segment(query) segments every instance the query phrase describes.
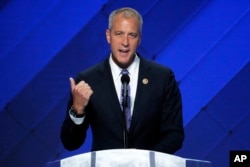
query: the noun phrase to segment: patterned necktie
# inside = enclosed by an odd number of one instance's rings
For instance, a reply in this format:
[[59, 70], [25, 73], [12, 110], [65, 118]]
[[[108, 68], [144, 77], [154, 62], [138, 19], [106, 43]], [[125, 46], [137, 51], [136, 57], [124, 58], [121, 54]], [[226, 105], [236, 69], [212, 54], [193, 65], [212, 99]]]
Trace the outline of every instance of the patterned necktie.
[[[130, 106], [131, 108], [130, 101], [130, 87], [128, 83], [127, 88], [127, 98], [125, 106], [125, 110], [126, 122], [127, 130], [129, 130], [131, 121], [131, 113]], [[123, 109], [123, 104], [122, 104], [125, 97], [122, 96], [124, 96], [123, 94], [124, 86], [122, 83], [121, 94], [121, 105]], [[121, 72], [122, 75], [127, 75], [130, 73], [125, 69], [124, 68]]]

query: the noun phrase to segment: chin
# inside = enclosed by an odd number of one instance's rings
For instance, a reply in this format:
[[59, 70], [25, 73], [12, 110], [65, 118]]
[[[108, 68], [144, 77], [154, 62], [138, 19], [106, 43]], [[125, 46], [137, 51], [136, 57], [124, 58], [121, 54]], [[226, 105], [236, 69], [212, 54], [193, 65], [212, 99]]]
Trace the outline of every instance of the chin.
[[118, 64], [117, 65], [122, 68], [124, 69], [128, 67], [129, 65], [128, 61], [124, 62], [118, 62]]

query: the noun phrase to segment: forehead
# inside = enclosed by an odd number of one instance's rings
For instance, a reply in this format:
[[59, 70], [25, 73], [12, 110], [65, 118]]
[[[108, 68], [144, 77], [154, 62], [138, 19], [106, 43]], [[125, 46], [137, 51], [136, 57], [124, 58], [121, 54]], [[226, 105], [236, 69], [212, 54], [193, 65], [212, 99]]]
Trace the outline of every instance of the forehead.
[[135, 16], [125, 16], [121, 13], [119, 14], [115, 16], [114, 16], [112, 25], [112, 29], [120, 29], [124, 28], [133, 30], [134, 31], [139, 31], [139, 19]]

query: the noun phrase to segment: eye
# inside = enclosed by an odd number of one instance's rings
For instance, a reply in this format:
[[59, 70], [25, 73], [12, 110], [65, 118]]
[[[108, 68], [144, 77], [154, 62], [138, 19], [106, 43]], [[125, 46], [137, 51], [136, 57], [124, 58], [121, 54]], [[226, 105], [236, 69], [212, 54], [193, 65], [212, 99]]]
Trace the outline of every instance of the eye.
[[128, 35], [133, 38], [137, 38], [138, 36], [138, 34], [136, 33], [132, 33]]
[[116, 36], [120, 36], [124, 34], [121, 32], [116, 32], [114, 33]]

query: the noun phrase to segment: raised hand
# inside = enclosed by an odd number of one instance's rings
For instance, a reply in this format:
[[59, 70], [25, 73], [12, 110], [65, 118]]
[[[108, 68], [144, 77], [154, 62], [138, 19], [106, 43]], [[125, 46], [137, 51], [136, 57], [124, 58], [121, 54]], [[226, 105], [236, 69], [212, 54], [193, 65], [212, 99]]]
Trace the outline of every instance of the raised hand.
[[73, 107], [77, 112], [78, 114], [82, 114], [84, 113], [84, 109], [87, 105], [89, 101], [90, 97], [93, 93], [93, 92], [90, 86], [84, 81], [80, 81], [77, 85], [75, 82], [73, 78], [71, 77], [69, 78], [71, 87], [71, 91], [73, 98]]

